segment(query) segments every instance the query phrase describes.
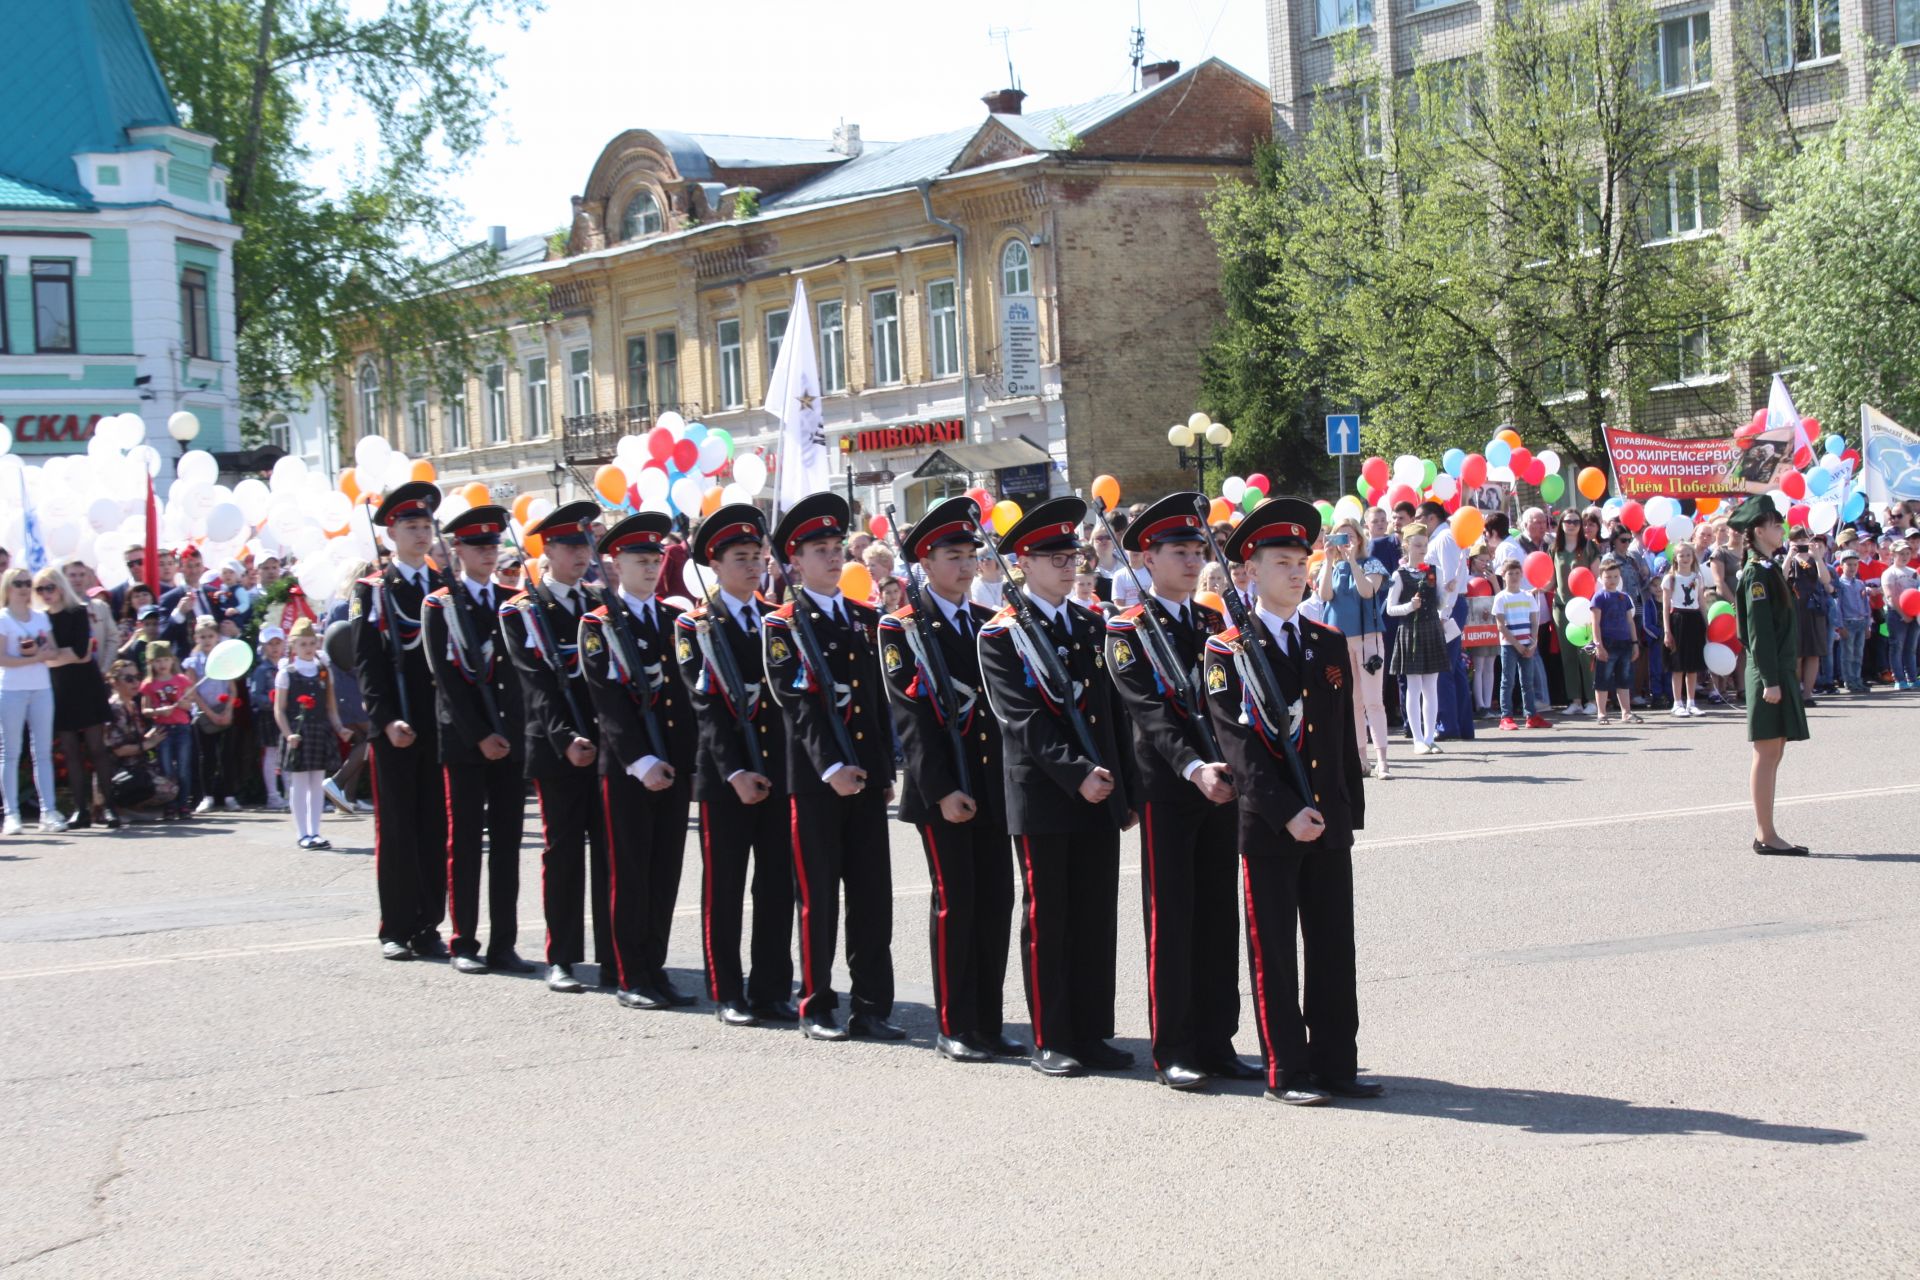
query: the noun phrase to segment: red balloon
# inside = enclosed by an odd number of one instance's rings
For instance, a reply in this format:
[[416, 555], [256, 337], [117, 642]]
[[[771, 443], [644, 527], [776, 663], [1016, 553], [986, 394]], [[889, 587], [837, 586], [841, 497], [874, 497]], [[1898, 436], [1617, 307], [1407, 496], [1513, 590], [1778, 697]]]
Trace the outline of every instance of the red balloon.
[[1749, 424], [1742, 430], [1742, 434], [1751, 435], [1757, 435], [1765, 431], [1767, 420], [1767, 410], [1763, 408], [1756, 411]]
[[1574, 568], [1568, 575], [1568, 590], [1574, 596], [1591, 599], [1596, 586], [1595, 578], [1591, 570], [1583, 566]]
[[660, 458], [653, 458], [643, 464], [642, 469], [652, 468], [661, 471], [663, 474], [667, 472], [669, 459], [662, 457]]
[[1744, 647], [1740, 642], [1737, 633], [1728, 639], [1722, 642], [1738, 657], [1744, 652]]
[[1787, 518], [1788, 527], [1806, 528], [1808, 523], [1809, 509], [1804, 503], [1790, 506]]
[[1810, 447], [1803, 446], [1794, 453], [1794, 467], [1803, 468], [1810, 466], [1813, 461], [1813, 453]]
[[1385, 505], [1390, 508], [1406, 503], [1417, 505], [1419, 500], [1417, 491], [1410, 486], [1403, 483], [1396, 483], [1386, 490]]
[[1369, 507], [1379, 505], [1383, 494], [1381, 487], [1376, 484], [1368, 484], [1366, 500]]
[[1390, 475], [1390, 466], [1383, 457], [1375, 456], [1368, 458], [1361, 466], [1361, 475], [1372, 487], [1384, 487]]
[[1552, 582], [1554, 573], [1553, 561], [1546, 552], [1536, 551], [1527, 556], [1523, 563], [1523, 573], [1530, 585], [1537, 589], [1543, 589]]
[[1805, 497], [1807, 490], [1805, 477], [1798, 472], [1790, 472], [1782, 478], [1779, 487], [1789, 498], [1797, 500]]
[[1725, 644], [1737, 634], [1737, 617], [1733, 614], [1723, 614], [1710, 621], [1707, 628], [1708, 639], [1716, 643]]
[[1533, 460], [1533, 453], [1525, 447], [1514, 447], [1511, 451], [1508, 466], [1516, 475], [1522, 475]]
[[697, 465], [699, 454], [699, 445], [694, 441], [683, 439], [673, 445], [671, 455], [674, 466], [682, 472], [692, 472]]
[[1468, 488], [1477, 488], [1486, 484], [1487, 470], [1487, 463], [1483, 455], [1471, 452], [1463, 461], [1459, 478], [1461, 485]]
[[1623, 506], [1620, 513], [1620, 519], [1629, 529], [1637, 533], [1646, 526], [1646, 518], [1643, 506], [1638, 501], [1628, 500]]
[[1819, 437], [1822, 433], [1822, 428], [1818, 418], [1810, 414], [1802, 418], [1802, 425], [1806, 433], [1811, 437]]
[[887, 518], [883, 515], [875, 515], [869, 521], [868, 530], [875, 539], [883, 540], [886, 536], [889, 528]]
[[647, 436], [648, 455], [653, 459], [665, 459], [672, 453], [675, 441], [673, 434], [667, 427], [656, 427]]
[[1642, 543], [1649, 552], [1657, 553], [1665, 549], [1668, 543], [1668, 536], [1663, 528], [1653, 527], [1645, 530], [1641, 537]]
[[967, 491], [965, 496], [973, 500], [982, 515], [990, 511], [993, 504], [990, 494], [983, 488], [975, 488]]
[[1857, 450], [1848, 447], [1840, 456], [1842, 460], [1850, 463], [1856, 473], [1860, 470], [1861, 457]]
[[1920, 588], [1909, 588], [1900, 594], [1896, 602], [1899, 610], [1904, 616], [1910, 619], [1920, 619]]
[[1531, 458], [1520, 478], [1526, 483], [1533, 486], [1539, 486], [1546, 476], [1545, 462], [1537, 458]]
[[1245, 482], [1247, 487], [1258, 489], [1264, 497], [1270, 496], [1271, 482], [1264, 473], [1253, 473], [1247, 477]]
[[1443, 503], [1444, 510], [1450, 515], [1458, 510], [1462, 502], [1462, 494], [1457, 489], [1454, 494]]

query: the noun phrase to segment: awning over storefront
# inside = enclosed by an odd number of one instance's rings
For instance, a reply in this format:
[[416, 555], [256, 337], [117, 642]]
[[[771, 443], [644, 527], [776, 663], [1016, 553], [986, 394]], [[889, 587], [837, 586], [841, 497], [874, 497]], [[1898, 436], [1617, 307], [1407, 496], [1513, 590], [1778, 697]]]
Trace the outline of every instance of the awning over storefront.
[[1018, 437], [1013, 440], [951, 445], [935, 450], [910, 474], [913, 479], [955, 475], [978, 475], [998, 471], [1004, 468], [1033, 464], [1050, 464], [1051, 458], [1046, 450], [1024, 437]]

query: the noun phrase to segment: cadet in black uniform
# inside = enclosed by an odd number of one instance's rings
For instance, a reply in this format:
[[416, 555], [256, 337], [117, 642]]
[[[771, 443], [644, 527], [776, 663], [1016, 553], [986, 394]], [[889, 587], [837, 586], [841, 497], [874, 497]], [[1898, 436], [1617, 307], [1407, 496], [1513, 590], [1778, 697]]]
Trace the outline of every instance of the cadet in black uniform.
[[[1256, 607], [1249, 620], [1254, 636], [1231, 628], [1206, 643], [1205, 681], [1213, 718], [1238, 791], [1238, 845], [1244, 864], [1247, 928], [1257, 1027], [1266, 1059], [1269, 1098], [1295, 1106], [1379, 1095], [1380, 1085], [1356, 1079], [1358, 1017], [1354, 949], [1352, 844], [1364, 820], [1363, 775], [1352, 713], [1353, 681], [1345, 640], [1336, 632], [1297, 615], [1307, 587], [1307, 560], [1321, 523], [1315, 507], [1299, 498], [1275, 497], [1258, 505], [1230, 535], [1225, 554], [1251, 566]], [[1305, 1017], [1301, 1007], [1295, 939], [1296, 923], [1306, 956]], [[1278, 684], [1271, 697], [1263, 692], [1262, 669]]]
[[[1001, 553], [1021, 556], [1025, 583], [1006, 583], [1008, 594], [1023, 596], [1033, 612], [1032, 632], [1014, 604], [1000, 611], [981, 632], [979, 650], [982, 679], [1004, 735], [1008, 821], [1025, 886], [1021, 935], [1022, 959], [1035, 1045], [1032, 1066], [1044, 1074], [1064, 1076], [1131, 1066], [1132, 1055], [1106, 1042], [1114, 1033], [1119, 834], [1136, 820], [1130, 804], [1139, 784], [1131, 752], [1118, 723], [1119, 705], [1103, 665], [1104, 626], [1098, 614], [1068, 602], [1079, 552], [1076, 528], [1087, 512], [1080, 498], [1063, 497], [1042, 502], [998, 538]], [[1041, 646], [1055, 654], [1072, 688], [1051, 677]]]
[[977, 638], [994, 611], [968, 601], [980, 548], [979, 510], [971, 498], [959, 497], [936, 505], [899, 540], [904, 563], [924, 571], [918, 600], [929, 616], [917, 617], [912, 605], [880, 619], [878, 638], [905, 765], [898, 817], [919, 830], [931, 877], [929, 929], [938, 1029], [936, 1051], [957, 1062], [984, 1062], [993, 1055], [1024, 1055], [1027, 1047], [1003, 1035], [1003, 995], [1014, 893], [1011, 848], [1007, 830], [1000, 729], [981, 691]]
[[580, 620], [580, 663], [599, 719], [603, 806], [611, 855], [609, 891], [619, 1002], [625, 1007], [648, 1009], [690, 1005], [695, 998], [674, 988], [664, 968], [682, 870], [696, 741], [694, 721], [673, 657], [676, 608], [652, 597], [663, 565], [664, 540], [673, 523], [663, 512], [638, 512], [616, 523], [600, 538], [598, 552], [611, 560], [616, 586], [600, 593], [601, 604]]
[[[548, 568], [542, 580], [508, 600], [501, 608], [502, 638], [520, 678], [525, 714], [527, 772], [534, 780], [543, 824], [542, 889], [547, 938], [548, 987], [567, 994], [584, 990], [572, 967], [584, 959], [581, 900], [590, 885], [596, 960], [602, 986], [614, 985], [605, 823], [595, 769], [599, 728], [592, 700], [579, 671], [577, 645], [581, 617], [593, 607], [581, 579], [593, 554], [595, 502], [565, 503], [527, 532], [542, 539]], [[591, 866], [584, 865], [590, 847]]]
[[[443, 525], [459, 569], [453, 583], [428, 595], [423, 616], [424, 649], [435, 680], [437, 724], [447, 820], [447, 868], [453, 968], [464, 973], [531, 972], [533, 967], [516, 953], [520, 853], [524, 824], [524, 724], [519, 685], [509, 659], [500, 652], [498, 607], [505, 594], [491, 580], [510, 513], [500, 506], [484, 505], [465, 510]], [[488, 882], [489, 936], [484, 963], [477, 938], [483, 838]]]
[[[895, 1041], [905, 1033], [887, 1020], [895, 997], [890, 946], [892, 899], [886, 809], [892, 798], [892, 748], [879, 663], [871, 638], [879, 616], [868, 606], [848, 600], [837, 591], [850, 515], [846, 500], [828, 491], [806, 496], [786, 513], [773, 534], [774, 549], [788, 565], [790, 601], [768, 616], [762, 629], [768, 689], [783, 710], [788, 733], [787, 762], [801, 933], [801, 1031], [812, 1039], [844, 1040], [851, 1034]], [[842, 882], [846, 890], [847, 948], [852, 1014], [845, 1029], [835, 1022], [832, 966]]]
[[434, 684], [420, 635], [423, 599], [443, 583], [425, 558], [436, 532], [433, 516], [442, 495], [435, 484], [411, 481], [389, 493], [373, 517], [376, 524], [386, 527], [395, 552], [387, 568], [356, 583], [349, 606], [356, 668], [372, 728], [376, 877], [381, 909], [379, 934], [385, 959], [442, 958], [448, 953], [437, 932], [446, 904], [446, 816], [443, 784], [439, 771]]
[[1199, 665], [1205, 640], [1226, 628], [1221, 614], [1191, 598], [1207, 556], [1201, 521], [1206, 501], [1197, 493], [1179, 491], [1156, 502], [1130, 523], [1120, 540], [1123, 551], [1141, 553], [1149, 581], [1140, 603], [1107, 621], [1106, 664], [1133, 726], [1132, 747], [1142, 774], [1142, 892], [1154, 1066], [1161, 1082], [1179, 1090], [1200, 1087], [1210, 1075], [1257, 1080], [1261, 1072], [1238, 1057], [1231, 1042], [1239, 1019], [1238, 980], [1236, 811], [1231, 777], [1210, 724]]
[[[756, 595], [767, 554], [765, 516], [749, 503], [719, 507], [695, 530], [689, 547], [688, 584], [698, 584], [706, 600], [676, 619], [676, 658], [698, 727], [699, 747], [692, 792], [700, 807], [700, 843], [703, 866], [702, 935], [709, 995], [723, 1024], [740, 1026], [798, 1020], [793, 1003], [794, 860], [785, 758], [786, 736], [779, 709], [764, 693], [760, 630], [772, 607]], [[753, 925], [750, 976], [742, 974], [740, 947], [749, 855], [752, 860]]]

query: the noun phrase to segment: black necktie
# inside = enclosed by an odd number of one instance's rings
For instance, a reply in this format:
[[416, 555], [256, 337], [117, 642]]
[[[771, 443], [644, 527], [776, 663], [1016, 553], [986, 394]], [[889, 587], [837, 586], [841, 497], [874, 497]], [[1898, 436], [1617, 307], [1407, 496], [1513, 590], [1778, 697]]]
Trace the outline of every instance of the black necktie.
[[963, 607], [953, 614], [953, 626], [960, 639], [965, 640], [969, 638], [970, 634], [969, 618], [968, 611]]
[[748, 636], [754, 636], [757, 632], [757, 623], [755, 617], [755, 611], [749, 606], [742, 606], [738, 614], [740, 625]]

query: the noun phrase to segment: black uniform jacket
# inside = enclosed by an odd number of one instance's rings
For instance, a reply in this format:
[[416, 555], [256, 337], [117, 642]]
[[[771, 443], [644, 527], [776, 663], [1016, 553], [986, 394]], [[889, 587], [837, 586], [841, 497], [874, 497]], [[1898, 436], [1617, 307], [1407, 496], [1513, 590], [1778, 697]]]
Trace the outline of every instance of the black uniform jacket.
[[[821, 612], [811, 594], [798, 590], [796, 598], [766, 616], [762, 631], [767, 690], [782, 708], [789, 729], [788, 790], [795, 795], [821, 794], [832, 790], [820, 775], [837, 763], [855, 764], [866, 770], [868, 789], [885, 789], [893, 782], [893, 751], [878, 657], [872, 637], [880, 615], [865, 605], [842, 600], [852, 625], [844, 626]], [[795, 608], [804, 608], [828, 669], [824, 676], [804, 663], [791, 616]], [[837, 714], [845, 724], [856, 759], [845, 762], [827, 716]], [[836, 710], [830, 713], [822, 682], [829, 683]]]
[[[1014, 638], [1020, 627], [1010, 606], [1001, 610], [981, 630], [978, 648], [981, 674], [1004, 735], [1008, 830], [1014, 834], [1055, 834], [1071, 832], [1091, 824], [1119, 827], [1141, 792], [1131, 741], [1103, 662], [1105, 627], [1100, 615], [1070, 602], [1064, 606], [1066, 626], [1049, 623], [1055, 648], [1077, 690], [1077, 702], [1100, 759], [1089, 759], [1062, 712], [1063, 691], [1047, 688]], [[1116, 785], [1105, 806], [1092, 806], [1079, 795], [1079, 787], [1097, 763], [1108, 769]]]
[[[917, 825], [939, 815], [939, 801], [960, 787], [951, 739], [920, 646], [924, 642], [910, 606], [881, 618], [877, 637], [905, 762], [898, 811], [899, 820]], [[956, 683], [951, 695], [966, 761], [968, 792], [978, 807], [972, 824], [1006, 831], [1006, 806], [1001, 733], [981, 686], [978, 650], [973, 638], [993, 619], [994, 610], [972, 602], [965, 603], [973, 634], [963, 640], [947, 622], [939, 604], [929, 601], [939, 619], [930, 627], [950, 679]]]
[[[510, 597], [499, 609], [502, 642], [520, 678], [523, 698], [528, 776], [535, 778], [566, 777], [576, 769], [564, 756], [576, 735], [598, 745], [601, 738], [594, 704], [578, 666], [578, 621], [539, 585]], [[572, 697], [570, 705], [554, 666], [555, 661], [565, 674]]]
[[[1209, 763], [1201, 753], [1189, 715], [1208, 716], [1199, 661], [1206, 641], [1226, 627], [1219, 612], [1193, 601], [1188, 604], [1194, 624], [1186, 626], [1174, 619], [1156, 596], [1107, 620], [1106, 661], [1116, 689], [1131, 722], [1142, 785], [1142, 800], [1206, 809], [1213, 806], [1184, 775], [1193, 762]], [[1151, 608], [1174, 651], [1181, 672], [1195, 695], [1195, 706], [1180, 708], [1163, 673], [1155, 669], [1146, 633], [1149, 625], [1141, 614]]]
[[[697, 723], [698, 748], [693, 797], [702, 801], [736, 796], [727, 780], [738, 772], [755, 770], [745, 745], [745, 732], [753, 733], [760, 757], [758, 771], [769, 780], [771, 791], [765, 803], [780, 802], [787, 794], [786, 737], [780, 709], [766, 694], [761, 640], [758, 631], [749, 634], [732, 614], [724, 596], [715, 608], [713, 593], [706, 602], [680, 614], [675, 621], [675, 660]], [[702, 646], [702, 627], [711, 643], [726, 646], [744, 688], [746, 730], [718, 672], [708, 661]], [[753, 604], [761, 629], [774, 607], [756, 597]]]
[[[1353, 681], [1345, 639], [1339, 632], [1302, 618], [1299, 630], [1304, 655], [1297, 662], [1284, 655], [1257, 617], [1252, 624], [1289, 704], [1293, 739], [1313, 792], [1305, 797], [1298, 792], [1280, 746], [1246, 684], [1241, 668], [1244, 637], [1233, 627], [1207, 640], [1204, 679], [1215, 726], [1238, 790], [1242, 852], [1249, 856], [1299, 849], [1351, 847], [1354, 832], [1364, 826], [1364, 791], [1352, 709]], [[1316, 842], [1301, 846], [1286, 833], [1286, 824], [1306, 806], [1319, 810], [1327, 827]]]
[[[648, 626], [615, 591], [605, 604], [582, 616], [578, 635], [580, 662], [600, 724], [601, 765], [604, 772], [617, 774], [648, 755], [656, 755], [675, 769], [680, 785], [690, 787], [698, 737], [691, 705], [673, 657], [674, 623], [681, 611], [657, 599], [651, 604], [656, 626]], [[658, 750], [647, 733], [641, 710], [643, 697], [661, 738]], [[640, 669], [630, 671], [625, 655], [630, 654]]]
[[[524, 719], [519, 682], [503, 650], [498, 609], [481, 609], [463, 582], [436, 590], [426, 597], [422, 618], [423, 646], [435, 683], [440, 760], [454, 765], [485, 762], [477, 744], [497, 731], [509, 741], [513, 761], [525, 759]], [[464, 620], [465, 650], [453, 643], [454, 615]], [[488, 688], [501, 726], [496, 730], [482, 695], [482, 684]], [[505, 594], [495, 587], [495, 597]]]
[[[389, 724], [402, 718], [399, 690], [404, 679], [411, 726], [420, 733], [433, 723], [436, 698], [433, 677], [420, 634], [424, 596], [443, 585], [438, 572], [427, 568], [428, 590], [412, 586], [396, 566], [390, 564], [384, 571], [356, 581], [352, 594], [349, 613], [354, 643], [355, 667], [362, 689], [364, 705], [375, 733], [383, 733]], [[396, 665], [390, 631], [398, 637], [402, 660]]]

